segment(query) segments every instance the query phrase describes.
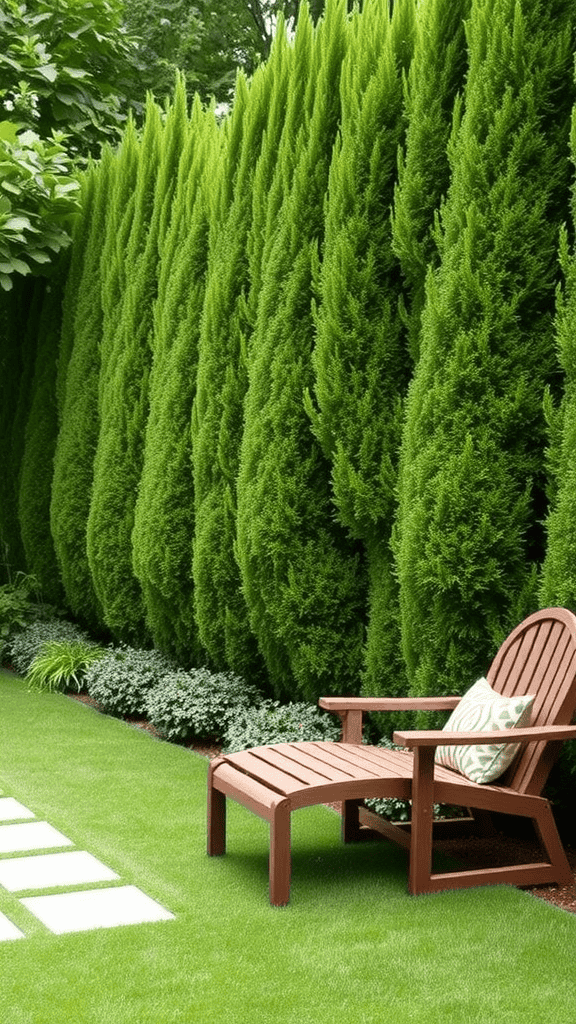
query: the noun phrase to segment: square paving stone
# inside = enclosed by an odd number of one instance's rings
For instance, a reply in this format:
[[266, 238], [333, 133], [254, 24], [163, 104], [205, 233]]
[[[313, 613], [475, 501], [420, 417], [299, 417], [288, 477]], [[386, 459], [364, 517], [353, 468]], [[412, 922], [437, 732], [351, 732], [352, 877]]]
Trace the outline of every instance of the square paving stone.
[[15, 799], [11, 797], [2, 797], [0, 800], [0, 822], [5, 821], [24, 819], [32, 819], [35, 817], [34, 813], [20, 803]]
[[0, 941], [4, 941], [16, 939], [24, 937], [23, 933], [7, 918], [0, 912]]
[[21, 903], [51, 931], [56, 934], [174, 919], [174, 915], [133, 885], [87, 891], [22, 898]]
[[47, 849], [73, 845], [71, 841], [46, 822], [35, 822], [7, 825], [0, 825], [0, 853], [23, 852], [29, 850]]
[[115, 880], [119, 878], [116, 873], [87, 852], [74, 851], [23, 857], [0, 861], [0, 885], [11, 892], [33, 889], [46, 889], [54, 887]]

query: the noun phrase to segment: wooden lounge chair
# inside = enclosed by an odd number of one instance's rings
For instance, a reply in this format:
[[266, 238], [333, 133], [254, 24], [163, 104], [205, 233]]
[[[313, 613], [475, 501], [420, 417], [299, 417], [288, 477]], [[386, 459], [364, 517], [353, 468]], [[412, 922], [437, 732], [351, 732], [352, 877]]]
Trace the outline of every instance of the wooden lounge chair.
[[[457, 706], [461, 697], [388, 699], [322, 697], [320, 706], [342, 717], [343, 733], [341, 742], [297, 742], [260, 747], [216, 758], [210, 763], [208, 786], [208, 855], [225, 853], [226, 797], [232, 798], [270, 823], [270, 903], [283, 906], [289, 899], [291, 863], [290, 820], [292, 810], [313, 804], [343, 801], [342, 835], [345, 842], [357, 840], [368, 825], [409, 849], [409, 892], [417, 894], [445, 889], [507, 882], [521, 886], [574, 881], [548, 801], [540, 795], [563, 741], [576, 737], [576, 726], [570, 726], [576, 710], [576, 616], [566, 609], [548, 609], [530, 616], [511, 633], [492, 663], [487, 678], [493, 689], [502, 696], [535, 695], [530, 727], [492, 732], [401, 731], [394, 734], [394, 741], [408, 750], [392, 750], [362, 744], [362, 714], [366, 711], [407, 710], [450, 710]], [[434, 803], [465, 807], [481, 816], [493, 811], [533, 820], [543, 851], [542, 860], [518, 865], [436, 873], [432, 869]], [[509, 741], [512, 735], [522, 745], [511, 766], [496, 782], [481, 785], [434, 761], [436, 747]], [[412, 801], [412, 821], [408, 828], [385, 822], [360, 805], [367, 797], [393, 797]]]

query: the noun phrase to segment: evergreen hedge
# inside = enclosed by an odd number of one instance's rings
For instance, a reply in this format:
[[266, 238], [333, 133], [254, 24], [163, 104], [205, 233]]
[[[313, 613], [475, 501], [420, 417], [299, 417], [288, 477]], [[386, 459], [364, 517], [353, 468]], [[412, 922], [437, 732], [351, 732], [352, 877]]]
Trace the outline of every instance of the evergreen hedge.
[[[209, 268], [199, 341], [198, 373], [193, 422], [193, 454], [195, 507], [194, 574], [196, 615], [201, 639], [215, 667], [228, 667], [239, 674], [262, 677], [263, 667], [250, 626], [235, 554], [236, 534], [236, 488], [243, 424], [243, 404], [247, 387], [246, 350], [250, 327], [246, 296], [250, 284], [247, 239], [251, 227], [255, 170], [263, 146], [277, 146], [280, 121], [277, 111], [285, 106], [288, 88], [287, 43], [283, 30], [277, 35], [269, 62], [256, 73], [245, 101], [241, 146], [236, 167], [227, 160], [223, 172], [226, 178], [219, 186], [231, 194], [230, 203], [211, 235]], [[267, 187], [261, 178], [259, 188]]]
[[364, 12], [356, 39], [346, 58], [342, 80], [342, 129], [331, 162], [325, 217], [325, 239], [319, 286], [320, 301], [313, 361], [318, 412], [309, 407], [314, 429], [330, 466], [336, 519], [364, 545], [369, 581], [368, 612], [364, 693], [405, 693], [406, 679], [401, 656], [397, 589], [389, 540], [395, 513], [397, 458], [401, 427], [401, 400], [408, 384], [410, 363], [398, 307], [401, 291], [398, 262], [391, 248], [390, 210], [396, 178], [397, 153], [404, 136], [402, 73], [410, 65], [415, 9], [409, 2], [396, 7], [393, 19], [377, 8]]
[[339, 86], [341, 69], [349, 38], [345, 5], [336, 0], [327, 4], [324, 20], [318, 25], [315, 53], [318, 64], [311, 69], [316, 92], [311, 117], [298, 136], [295, 167], [291, 190], [285, 194], [278, 218], [276, 234], [264, 273], [258, 317], [249, 360], [249, 384], [245, 406], [245, 425], [238, 486], [238, 549], [244, 587], [252, 623], [277, 694], [291, 690], [294, 678], [299, 694], [312, 701], [323, 692], [358, 690], [361, 667], [365, 588], [362, 558], [342, 527], [332, 520], [328, 464], [311, 431], [302, 395], [313, 383], [311, 355], [313, 338], [312, 301], [313, 274], [323, 236], [323, 207], [331, 155], [341, 113]]
[[442, 212], [439, 268], [428, 276], [419, 358], [409, 392], [401, 458], [396, 550], [401, 599], [403, 646], [413, 694], [461, 692], [486, 668], [505, 634], [537, 604], [537, 566], [543, 555], [542, 515], [545, 508], [543, 469], [545, 430], [542, 402], [545, 387], [556, 375], [552, 319], [556, 275], [556, 237], [565, 212], [568, 166], [564, 155], [572, 97], [570, 7], [567, 3], [519, 5], [511, 0], [474, 0], [467, 28], [469, 63], [462, 117], [456, 120], [450, 144], [451, 184]]
[[148, 334], [154, 288], [151, 266], [157, 259], [156, 238], [149, 234], [153, 219], [157, 231], [159, 212], [155, 200], [163, 144], [166, 140], [160, 109], [149, 96], [140, 151], [130, 231], [125, 252], [117, 254], [124, 265], [121, 299], [116, 311], [116, 322], [110, 322], [108, 328], [114, 336], [102, 341], [99, 395], [100, 427], [94, 461], [93, 487], [87, 525], [87, 548], [90, 571], [105, 623], [117, 639], [142, 642], [147, 635], [141, 589], [132, 569], [132, 534], [135, 502], [142, 464], [142, 437], [146, 419], [150, 354]]
[[64, 300], [66, 317], [62, 325], [59, 358], [66, 368], [60, 371], [64, 380], [60, 410], [60, 427], [55, 445], [51, 494], [50, 523], [62, 582], [68, 606], [78, 619], [95, 629], [102, 623], [102, 611], [94, 589], [86, 549], [86, 525], [92, 490], [94, 452], [98, 436], [98, 387], [100, 368], [100, 346], [103, 324], [101, 296], [101, 269], [102, 239], [106, 232], [110, 197], [120, 165], [115, 161], [111, 150], [105, 148], [98, 169], [89, 170], [85, 187], [90, 193], [90, 204], [84, 215], [88, 223], [81, 240], [82, 270], [78, 267], [68, 281]]
[[155, 644], [188, 664], [202, 662], [202, 650], [194, 617], [194, 592], [192, 582], [192, 545], [194, 533], [194, 498], [191, 449], [191, 425], [192, 405], [196, 387], [198, 336], [205, 286], [210, 215], [210, 184], [221, 148], [212, 111], [204, 113], [196, 103], [182, 160], [169, 230], [166, 237], [159, 273], [159, 294], [154, 316], [153, 360], [150, 387], [150, 406], [145, 438], [143, 468], [135, 514], [134, 545], [134, 567], [142, 587], [148, 625]]

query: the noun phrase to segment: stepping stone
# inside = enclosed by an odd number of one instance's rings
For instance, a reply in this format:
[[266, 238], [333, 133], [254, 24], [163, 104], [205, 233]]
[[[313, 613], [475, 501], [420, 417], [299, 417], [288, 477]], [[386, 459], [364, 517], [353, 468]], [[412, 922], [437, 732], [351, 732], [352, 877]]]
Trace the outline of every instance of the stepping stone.
[[0, 913], [0, 941], [4, 941], [16, 939], [24, 937], [23, 933], [4, 915]]
[[0, 854], [4, 853], [21, 852], [32, 850], [46, 849], [73, 845], [71, 841], [46, 822], [31, 822], [22, 824], [0, 825]]
[[33, 889], [48, 889], [52, 887], [116, 880], [120, 877], [88, 852], [74, 851], [60, 853], [23, 857], [0, 861], [0, 885], [11, 892]]
[[51, 931], [56, 934], [174, 919], [174, 915], [133, 885], [96, 890], [23, 898], [20, 902]]
[[21, 819], [31, 819], [35, 817], [34, 813], [25, 807], [15, 799], [10, 797], [2, 797], [0, 800], [0, 822]]

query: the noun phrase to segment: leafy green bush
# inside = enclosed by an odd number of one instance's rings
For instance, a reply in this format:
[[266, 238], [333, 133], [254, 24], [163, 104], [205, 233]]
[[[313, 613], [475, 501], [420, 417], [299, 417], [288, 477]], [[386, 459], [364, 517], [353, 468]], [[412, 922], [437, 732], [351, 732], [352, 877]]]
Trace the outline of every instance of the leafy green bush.
[[114, 715], [123, 716], [146, 715], [146, 698], [149, 690], [156, 686], [165, 675], [174, 671], [174, 664], [164, 655], [157, 651], [138, 649], [123, 645], [109, 650], [104, 657], [90, 665], [85, 675], [85, 685], [90, 696], [95, 699], [103, 710]]
[[18, 133], [15, 125], [0, 121], [0, 155], [4, 187], [8, 194], [0, 197], [0, 287], [6, 291], [12, 289], [12, 274], [28, 274], [42, 264], [50, 262], [52, 256], [70, 243], [69, 220], [79, 207], [78, 200], [79, 185], [63, 143], [65, 136], [63, 132], [54, 132], [50, 139], [43, 140], [33, 131]]
[[186, 672], [177, 671], [165, 676], [157, 686], [148, 693], [146, 704], [147, 715], [150, 722], [169, 740], [184, 740], [194, 737], [221, 739], [233, 725], [235, 717], [248, 717], [253, 713], [252, 708], [261, 702], [261, 695], [257, 689], [231, 673], [212, 674], [205, 667]]
[[83, 678], [87, 668], [105, 655], [106, 651], [89, 641], [77, 640], [66, 640], [64, 641], [53, 641], [45, 643], [33, 661], [26, 677], [30, 689], [42, 690], [52, 692], [75, 688], [79, 693], [83, 685]]
[[322, 712], [314, 705], [305, 703], [290, 703], [282, 705], [277, 701], [264, 700], [258, 708], [243, 710], [228, 726], [224, 740], [224, 748], [227, 753], [261, 745], [301, 741], [334, 741], [339, 740], [341, 729], [332, 716]]
[[2, 660], [9, 641], [15, 632], [24, 628], [34, 614], [37, 606], [33, 598], [37, 589], [36, 581], [34, 577], [18, 572], [13, 582], [0, 586], [0, 660]]
[[89, 643], [90, 639], [80, 628], [70, 621], [62, 619], [45, 620], [35, 619], [14, 635], [6, 647], [15, 670], [23, 675], [27, 674], [34, 660], [42, 651], [46, 645], [56, 642], [71, 642]]

